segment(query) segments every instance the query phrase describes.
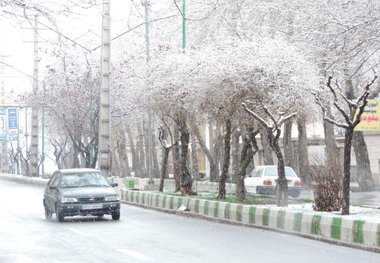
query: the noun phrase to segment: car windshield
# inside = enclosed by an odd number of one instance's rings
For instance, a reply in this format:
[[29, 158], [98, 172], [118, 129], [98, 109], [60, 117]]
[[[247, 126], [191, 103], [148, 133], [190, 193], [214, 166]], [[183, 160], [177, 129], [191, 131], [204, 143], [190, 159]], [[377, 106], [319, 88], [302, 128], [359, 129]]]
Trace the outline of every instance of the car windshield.
[[84, 173], [79, 173], [63, 174], [61, 178], [60, 185], [62, 187], [68, 188], [69, 187], [98, 187], [109, 186], [109, 182], [107, 180], [102, 174], [94, 172], [88, 172]]
[[[269, 167], [265, 168], [265, 176], [276, 176], [277, 178], [278, 174], [277, 171], [277, 167]], [[292, 168], [288, 167], [285, 167], [285, 176], [288, 177], [292, 177], [296, 176], [296, 175]]]

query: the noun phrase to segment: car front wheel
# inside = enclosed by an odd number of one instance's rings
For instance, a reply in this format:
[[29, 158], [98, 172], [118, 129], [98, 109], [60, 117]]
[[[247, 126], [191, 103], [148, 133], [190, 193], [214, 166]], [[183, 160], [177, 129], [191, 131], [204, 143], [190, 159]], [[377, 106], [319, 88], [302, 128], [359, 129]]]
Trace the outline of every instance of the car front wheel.
[[52, 218], [52, 212], [45, 206], [47, 205], [44, 206], [45, 210], [45, 217], [48, 221], [49, 220]]
[[59, 222], [63, 222], [64, 220], [64, 216], [58, 209], [58, 207], [56, 207], [56, 212], [55, 210], [56, 214], [56, 220]]
[[120, 218], [120, 212], [113, 212], [111, 215], [113, 220], [119, 220]]

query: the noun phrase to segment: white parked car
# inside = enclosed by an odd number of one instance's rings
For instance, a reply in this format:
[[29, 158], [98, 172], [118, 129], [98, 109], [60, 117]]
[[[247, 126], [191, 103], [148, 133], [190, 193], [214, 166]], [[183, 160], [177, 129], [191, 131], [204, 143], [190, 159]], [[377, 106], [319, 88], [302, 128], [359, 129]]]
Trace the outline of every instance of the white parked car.
[[[276, 195], [276, 179], [278, 179], [277, 166], [257, 166], [244, 180], [245, 185], [247, 192], [255, 193], [260, 194], [272, 194]], [[300, 195], [301, 189], [302, 184], [300, 178], [296, 174], [292, 168], [288, 166], [285, 166], [285, 175], [288, 181], [288, 194], [293, 197], [297, 197]]]

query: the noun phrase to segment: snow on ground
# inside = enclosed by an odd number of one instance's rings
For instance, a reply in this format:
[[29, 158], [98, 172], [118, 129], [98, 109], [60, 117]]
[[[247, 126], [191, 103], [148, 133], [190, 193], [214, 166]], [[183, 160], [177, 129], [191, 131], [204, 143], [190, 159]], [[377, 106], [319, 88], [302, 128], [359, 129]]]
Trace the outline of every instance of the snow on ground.
[[[350, 206], [350, 215], [346, 215], [342, 217], [346, 218], [350, 218], [354, 220], [362, 220], [374, 222], [379, 222], [380, 224], [380, 209], [378, 208], [365, 207], [355, 206]], [[286, 207], [286, 210], [301, 212], [306, 213], [317, 213], [323, 215], [341, 215], [341, 211], [333, 212], [318, 212], [314, 211], [312, 207], [312, 203], [306, 203], [304, 204], [291, 204]], [[268, 207], [278, 207], [275, 205], [265, 205]]]

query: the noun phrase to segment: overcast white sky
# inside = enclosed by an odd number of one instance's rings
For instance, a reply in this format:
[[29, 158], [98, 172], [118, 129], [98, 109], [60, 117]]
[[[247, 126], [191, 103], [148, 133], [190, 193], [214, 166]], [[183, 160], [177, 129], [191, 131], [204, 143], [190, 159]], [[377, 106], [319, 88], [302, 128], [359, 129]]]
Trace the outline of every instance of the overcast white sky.
[[[4, 56], [4, 62], [12, 67], [4, 66], [2, 77], [5, 90], [8, 94], [12, 90], [16, 93], [30, 92], [32, 89], [33, 61], [33, 31], [28, 23], [21, 19], [5, 19], [0, 16], [0, 61], [3, 54]], [[62, 34], [84, 45], [89, 45], [84, 42], [90, 39], [94, 43], [99, 43], [94, 46], [101, 44], [99, 36], [101, 31], [101, 14], [102, 6], [101, 5], [88, 10], [77, 10], [79, 14], [73, 15], [69, 17], [59, 17], [56, 22]], [[116, 36], [127, 29], [126, 23], [131, 1], [121, 0], [111, 0], [111, 14], [112, 18], [111, 27], [111, 32], [112, 36]], [[49, 30], [44, 29], [39, 31], [41, 41], [39, 46], [41, 61], [39, 68], [40, 75], [38, 79], [42, 79], [43, 72], [47, 58], [45, 54], [52, 46], [49, 42], [44, 41], [43, 39], [53, 39], [57, 37], [57, 34]], [[41, 19], [41, 23], [47, 23]], [[92, 45], [87, 48], [93, 48]]]

